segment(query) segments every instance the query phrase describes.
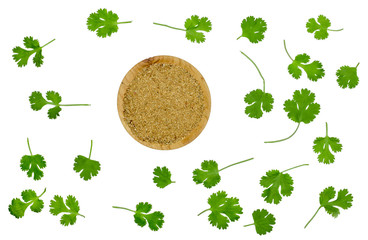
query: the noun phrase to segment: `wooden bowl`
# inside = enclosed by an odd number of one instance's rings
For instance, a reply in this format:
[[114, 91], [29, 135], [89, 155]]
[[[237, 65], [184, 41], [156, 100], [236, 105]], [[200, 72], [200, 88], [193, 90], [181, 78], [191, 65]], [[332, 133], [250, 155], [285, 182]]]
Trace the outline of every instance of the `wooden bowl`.
[[[207, 85], [203, 77], [197, 69], [189, 63], [179, 58], [171, 56], [156, 56], [144, 60], [135, 65], [132, 69], [130, 69], [123, 79], [119, 89], [117, 100], [118, 113], [121, 121], [127, 132], [137, 141], [142, 144], [146, 146], [154, 149], [165, 150], [176, 149], [186, 145], [195, 139], [202, 131], [206, 125], [210, 114], [211, 104], [210, 93]], [[170, 144], [161, 144], [156, 142], [152, 142], [144, 141], [136, 136], [128, 124], [125, 119], [124, 112], [124, 104], [123, 100], [129, 86], [135, 78], [137, 74], [145, 68], [155, 63], [159, 63], [176, 65], [181, 67], [188, 71], [198, 83], [202, 91], [203, 95], [204, 102], [204, 106], [202, 117], [196, 127], [195, 127], [187, 134], [181, 139], [177, 141]]]

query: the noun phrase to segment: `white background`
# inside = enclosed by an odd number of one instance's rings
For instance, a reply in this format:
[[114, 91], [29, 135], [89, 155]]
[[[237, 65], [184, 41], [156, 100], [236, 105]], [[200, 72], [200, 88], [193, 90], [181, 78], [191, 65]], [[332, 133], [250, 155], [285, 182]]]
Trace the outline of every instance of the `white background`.
[[[366, 133], [367, 52], [365, 26], [368, 21], [364, 1], [233, 1], [159, 1], [14, 1], [0, 2], [2, 30], [0, 49], [0, 102], [1, 106], [0, 131], [1, 167], [0, 182], [1, 186], [0, 205], [1, 239], [198, 239], [259, 239], [253, 227], [243, 228], [245, 224], [252, 223], [251, 213], [257, 208], [265, 208], [275, 215], [277, 222], [272, 233], [265, 235], [262, 239], [366, 239], [366, 221], [368, 196], [366, 189]], [[119, 84], [128, 70], [141, 60], [156, 55], [173, 55], [189, 61], [202, 73], [210, 89], [212, 100], [211, 116], [205, 129], [197, 139], [185, 147], [176, 150], [162, 151], [150, 149], [134, 141], [123, 128], [117, 113], [116, 101]], [[294, 91], [306, 87], [316, 94], [316, 102], [321, 103], [321, 112], [313, 122], [307, 125], [302, 124], [296, 135], [288, 141], [274, 144], [263, 144], [264, 140], [275, 140], [289, 136], [296, 127], [283, 110], [283, 102], [291, 97]], [[207, 199], [210, 194], [223, 189], [230, 195], [239, 198], [245, 213], [226, 230], [219, 230], [208, 223], [207, 213], [197, 217], [198, 212], [208, 208]], [[260, 177], [271, 169], [283, 170], [304, 163], [311, 165], [288, 172], [294, 179], [295, 191], [278, 205], [266, 204], [261, 196], [263, 189], [259, 184]], [[239, 53], [240, 49], [248, 54], [258, 65], [266, 80], [266, 88], [275, 98], [274, 109], [260, 119], [250, 119], [244, 113], [244, 95], [254, 89], [262, 87], [262, 81], [253, 65]], [[342, 211], [336, 220], [322, 209], [307, 229], [302, 228], [318, 207], [319, 193], [327, 186], [334, 186], [336, 190], [348, 188], [354, 197], [353, 208]], [[297, 81], [286, 72], [290, 61], [282, 46], [285, 38], [291, 56], [306, 52], [314, 60], [322, 61], [327, 75], [316, 83], [308, 80], [305, 74]], [[31, 110], [27, 97], [35, 90], [43, 92], [54, 90], [61, 94], [64, 103], [91, 103], [91, 107], [65, 107], [57, 120], [47, 119], [47, 108], [37, 112]], [[45, 57], [43, 66], [37, 69], [30, 60], [28, 66], [19, 69], [12, 59], [12, 48], [21, 45], [24, 36], [34, 36], [42, 45], [56, 37], [56, 40], [42, 51]], [[118, 32], [105, 39], [99, 38], [86, 27], [87, 16], [100, 8], [106, 8], [118, 14], [121, 21], [133, 20], [132, 24], [120, 25]], [[222, 172], [222, 181], [211, 190], [192, 182], [192, 172], [205, 159], [215, 159], [221, 167], [251, 157], [256, 159]], [[131, 212], [113, 209], [113, 205], [134, 208], [139, 201], [147, 201], [165, 214], [165, 225], [157, 233], [135, 225]], [[194, 14], [209, 17], [214, 27], [203, 44], [194, 44], [187, 40], [183, 32], [153, 25], [154, 21], [182, 28], [185, 19]], [[86, 218], [79, 218], [74, 226], [63, 227], [59, 222], [60, 217], [49, 214], [49, 203], [55, 194], [65, 197], [70, 194], [79, 199], [80, 211]], [[46, 186], [48, 190], [43, 197], [46, 205], [40, 214], [27, 210], [23, 219], [16, 219], [8, 213], [8, 204], [25, 189], [33, 189], [40, 194]], [[325, 135], [325, 121], [329, 123], [329, 136], [340, 137], [344, 150], [336, 155], [336, 162], [331, 165], [318, 164], [317, 155], [312, 151], [313, 139]], [[26, 141], [29, 136], [33, 154], [42, 154], [47, 162], [44, 177], [39, 182], [29, 178], [19, 168], [21, 156], [29, 154]], [[249, 15], [265, 19], [268, 25], [264, 41], [253, 45], [245, 38], [235, 41], [241, 33], [240, 22]], [[98, 175], [86, 183], [73, 170], [74, 158], [79, 154], [88, 156], [91, 138], [95, 141], [91, 158], [100, 161], [102, 169]], [[319, 41], [306, 31], [305, 24], [308, 19], [323, 14], [331, 20], [333, 29], [344, 28], [342, 32], [331, 32], [328, 39]], [[335, 71], [343, 65], [355, 66], [359, 62], [360, 82], [356, 89], [342, 89], [337, 85]], [[153, 183], [153, 169], [157, 166], [168, 166], [176, 183], [159, 190]]]

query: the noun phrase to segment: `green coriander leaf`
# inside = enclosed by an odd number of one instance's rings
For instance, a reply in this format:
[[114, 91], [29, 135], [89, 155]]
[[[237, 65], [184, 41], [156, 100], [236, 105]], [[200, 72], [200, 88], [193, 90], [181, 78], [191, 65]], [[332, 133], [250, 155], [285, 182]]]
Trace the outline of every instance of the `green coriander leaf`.
[[254, 225], [256, 230], [257, 234], [261, 235], [265, 235], [267, 233], [271, 232], [273, 229], [273, 225], [275, 225], [276, 221], [276, 220], [273, 214], [269, 213], [267, 210], [263, 209], [256, 209], [252, 214], [252, 215], [254, 222], [253, 224], [249, 224], [244, 226], [245, 227], [252, 225]]
[[104, 8], [105, 9], [100, 9], [95, 12], [96, 13], [91, 13], [87, 20], [87, 26], [90, 31], [96, 32], [97, 36], [100, 37], [104, 38], [108, 36], [111, 37], [112, 33], [116, 33], [118, 30], [118, 25], [121, 24], [130, 23], [133, 21], [122, 22], [118, 22], [119, 18], [117, 14], [113, 13], [112, 11], [108, 11]]
[[17, 62], [18, 67], [21, 67], [26, 66], [31, 55], [36, 54], [33, 58], [33, 63], [34, 63], [36, 67], [40, 67], [43, 63], [44, 56], [42, 54], [42, 48], [43, 48], [55, 40], [55, 39], [52, 40], [46, 44], [42, 46], [40, 46], [39, 42], [37, 39], [33, 39], [33, 37], [25, 37], [23, 41], [24, 45], [27, 49], [24, 49], [18, 46], [14, 48], [12, 50], [14, 54], [12, 56], [15, 62]]
[[245, 160], [231, 164], [219, 170], [217, 162], [213, 160], [204, 160], [201, 164], [201, 169], [195, 169], [193, 172], [193, 181], [197, 184], [203, 184], [206, 188], [210, 188], [216, 185], [220, 182], [221, 178], [219, 174], [219, 172], [229, 167], [245, 162], [252, 160], [254, 159], [252, 158]]
[[267, 203], [271, 203], [278, 204], [282, 201], [282, 196], [289, 196], [291, 195], [294, 188], [293, 185], [293, 180], [291, 176], [287, 173], [285, 173], [285, 172], [299, 167], [309, 165], [307, 164], [303, 164], [283, 171], [281, 172], [278, 170], [269, 170], [264, 177], [263, 175], [260, 181], [260, 185], [266, 189], [263, 191], [262, 196]]
[[239, 215], [243, 213], [242, 208], [239, 204], [239, 199], [233, 197], [229, 198], [227, 197], [227, 193], [223, 191], [219, 191], [216, 193], [214, 193], [209, 197], [208, 202], [210, 208], [205, 210], [198, 214], [198, 216], [207, 211], [211, 211], [208, 217], [208, 219], [211, 225], [216, 227], [219, 229], [226, 229], [230, 221], [232, 222], [237, 221], [240, 217]]
[[43, 209], [44, 203], [40, 198], [46, 192], [46, 188], [41, 195], [37, 196], [35, 191], [28, 189], [30, 190], [25, 190], [21, 193], [23, 201], [21, 199], [17, 198], [12, 199], [12, 201], [8, 208], [10, 214], [17, 218], [21, 218], [24, 216], [26, 209], [30, 206], [31, 211], [38, 213], [39, 212]]
[[38, 154], [34, 155], [25, 155], [21, 158], [21, 162], [20, 166], [22, 171], [27, 171], [27, 175], [28, 177], [32, 177], [33, 174], [33, 180], [40, 180], [44, 175], [43, 171], [41, 169], [45, 168], [46, 167], [46, 163], [43, 156]]
[[48, 111], [48, 115], [49, 119], [56, 119], [59, 115], [60, 111], [62, 110], [61, 107], [68, 106], [90, 106], [90, 104], [60, 104], [60, 103], [62, 99], [59, 93], [58, 93], [54, 91], [47, 91], [46, 96], [47, 100], [43, 97], [41, 93], [37, 91], [34, 91], [29, 98], [29, 101], [31, 105], [31, 107], [34, 111], [38, 111], [42, 109], [45, 105], [51, 105], [55, 106], [51, 108]]
[[84, 217], [83, 215], [79, 214], [79, 204], [75, 197], [71, 195], [67, 196], [65, 203], [64, 202], [63, 198], [61, 196], [55, 195], [53, 200], [51, 200], [50, 205], [50, 213], [55, 216], [61, 213], [66, 213], [61, 216], [61, 218], [60, 223], [65, 226], [76, 224], [75, 223], [77, 219], [76, 216], [80, 216]]
[[316, 215], [321, 208], [324, 208], [327, 213], [331, 215], [335, 218], [340, 214], [340, 208], [345, 210], [351, 207], [352, 206], [353, 198], [352, 194], [349, 194], [348, 190], [346, 189], [339, 190], [339, 191], [335, 200], [332, 200], [335, 198], [336, 194], [335, 188], [331, 186], [326, 188], [320, 193], [319, 202], [320, 202], [320, 206], [312, 217], [305, 226], [305, 228], [306, 228]]
[[250, 16], [245, 19], [244, 18], [241, 24], [242, 31], [242, 35], [236, 39], [238, 39], [242, 37], [244, 37], [248, 38], [251, 43], [257, 43], [263, 40], [264, 38], [264, 34], [267, 29], [267, 25], [265, 21], [261, 18], [256, 18], [252, 16]]
[[246, 103], [250, 105], [246, 107], [245, 112], [249, 117], [253, 118], [257, 118], [257, 119], [263, 116], [263, 111], [268, 112], [272, 111], [274, 100], [271, 94], [269, 93], [264, 92], [260, 89], [256, 89], [247, 94], [244, 99], [245, 103]]
[[326, 121], [326, 136], [324, 137], [317, 137], [314, 141], [313, 149], [315, 153], [319, 153], [318, 158], [319, 162], [326, 164], [330, 164], [334, 162], [335, 158], [335, 157], [331, 152], [331, 151], [335, 153], [340, 152], [341, 152], [342, 148], [342, 144], [341, 144], [339, 139], [335, 137], [329, 137], [328, 134], [328, 126]]
[[148, 213], [152, 210], [152, 205], [146, 202], [141, 202], [136, 205], [136, 209], [135, 211], [127, 208], [115, 206], [113, 206], [113, 208], [122, 209], [130, 211], [135, 213], [134, 216], [134, 220], [137, 225], [143, 227], [148, 224], [149, 228], [153, 231], [156, 231], [163, 227], [164, 219], [164, 215], [163, 213], [159, 211], [154, 211], [156, 212]]
[[200, 43], [205, 42], [206, 38], [205, 37], [204, 32], [210, 32], [212, 29], [212, 24], [208, 18], [206, 17], [200, 17], [196, 15], [193, 15], [189, 18], [187, 18], [184, 24], [185, 29], [173, 27], [165, 24], [156, 23], [154, 22], [153, 24], [166, 27], [177, 30], [184, 31], [186, 32], [186, 38], [192, 42], [195, 42]]
[[306, 24], [307, 31], [310, 33], [314, 33], [314, 38], [318, 40], [322, 40], [326, 39], [329, 35], [328, 31], [340, 31], [344, 29], [334, 30], [328, 28], [332, 25], [331, 24], [330, 20], [326, 17], [322, 15], [319, 15], [317, 19], [317, 22], [315, 18], [310, 18]]
[[156, 166], [153, 173], [155, 177], [154, 176], [153, 181], [156, 185], [156, 186], [160, 188], [164, 188], [172, 183], [175, 183], [175, 181], [172, 181], [171, 178], [171, 173], [167, 167], [161, 167], [163, 168], [157, 167]]
[[348, 87], [351, 89], [356, 87], [358, 85], [359, 81], [359, 79], [357, 73], [357, 67], [359, 66], [359, 62], [356, 67], [343, 66], [338, 69], [336, 73], [338, 85], [342, 88], [344, 89]]
[[100, 164], [99, 162], [95, 160], [91, 160], [91, 155], [93, 143], [92, 139], [91, 142], [90, 153], [89, 158], [79, 155], [75, 158], [74, 167], [73, 169], [78, 173], [80, 172], [80, 177], [86, 181], [91, 179], [93, 175], [94, 176], [98, 176], [97, 175], [101, 168], [100, 169]]

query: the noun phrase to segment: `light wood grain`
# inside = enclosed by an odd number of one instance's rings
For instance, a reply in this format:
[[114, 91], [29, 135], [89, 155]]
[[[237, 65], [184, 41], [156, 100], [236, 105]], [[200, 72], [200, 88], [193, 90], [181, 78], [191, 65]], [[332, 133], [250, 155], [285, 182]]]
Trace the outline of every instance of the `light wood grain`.
[[[194, 140], [202, 131], [206, 125], [209, 118], [211, 106], [211, 99], [209, 90], [207, 85], [202, 75], [196, 68], [186, 61], [182, 59], [176, 57], [170, 56], [156, 56], [154, 57], [148, 58], [142, 61], [137, 64], [131, 69], [128, 72], [125, 76], [119, 88], [117, 100], [118, 113], [121, 121], [124, 127], [129, 134], [137, 141], [142, 144], [146, 146], [154, 149], [165, 150], [176, 149], [184, 146], [188, 144]], [[144, 68], [150, 65], [157, 63], [163, 63], [177, 65], [187, 70], [198, 82], [203, 92], [205, 104], [205, 108], [203, 112], [203, 116], [201, 120], [195, 128], [187, 135], [183, 139], [179, 141], [169, 145], [165, 145], [161, 144], [143, 141], [134, 135], [128, 124], [126, 123], [124, 115], [124, 106], [123, 102], [124, 96], [128, 87], [131, 83], [137, 74]]]

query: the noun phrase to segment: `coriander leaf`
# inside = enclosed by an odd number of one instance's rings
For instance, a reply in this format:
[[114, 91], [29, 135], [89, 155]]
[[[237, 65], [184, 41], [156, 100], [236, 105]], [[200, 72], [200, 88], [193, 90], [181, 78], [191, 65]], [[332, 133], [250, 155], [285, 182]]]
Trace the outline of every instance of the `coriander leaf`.
[[119, 18], [117, 14], [113, 13], [112, 11], [108, 11], [104, 8], [105, 9], [100, 9], [95, 12], [96, 13], [91, 13], [87, 20], [87, 26], [90, 31], [96, 31], [97, 36], [100, 37], [104, 38], [107, 36], [111, 36], [111, 34], [117, 32], [118, 30], [118, 25], [121, 24], [130, 23], [133, 21], [119, 22], [118, 21]]
[[241, 25], [242, 31], [242, 35], [236, 39], [238, 39], [242, 37], [244, 37], [248, 38], [251, 43], [257, 43], [263, 40], [264, 38], [264, 33], [267, 29], [267, 25], [265, 21], [261, 18], [256, 18], [252, 16], [248, 16], [247, 18], [242, 21]]
[[230, 221], [232, 222], [237, 221], [240, 217], [239, 215], [243, 213], [242, 208], [239, 204], [239, 199], [234, 197], [228, 198], [227, 193], [223, 191], [219, 191], [216, 193], [214, 193], [209, 197], [208, 202], [210, 208], [205, 210], [198, 214], [198, 216], [207, 211], [211, 211], [208, 217], [208, 219], [211, 225], [216, 227], [219, 229], [226, 229]]
[[65, 226], [76, 224], [75, 223], [77, 219], [77, 215], [78, 216], [86, 217], [78, 213], [80, 209], [79, 204], [75, 197], [71, 195], [67, 196], [65, 203], [64, 202], [63, 198], [61, 196], [55, 195], [53, 199], [50, 203], [50, 213], [55, 216], [61, 213], [66, 213], [61, 216], [60, 223]]
[[204, 160], [201, 164], [201, 169], [196, 168], [193, 172], [193, 180], [196, 184], [200, 184], [203, 183], [203, 184], [206, 188], [210, 188], [216, 185], [220, 182], [221, 178], [219, 174], [219, 172], [229, 167], [248, 161], [252, 160], [254, 158], [249, 158], [251, 159], [244, 160], [227, 166], [219, 170], [217, 162], [213, 160]]
[[257, 118], [257, 119], [263, 116], [263, 111], [268, 112], [272, 111], [274, 100], [271, 94], [269, 93], [264, 92], [260, 89], [256, 89], [247, 94], [244, 99], [245, 103], [246, 103], [250, 105], [246, 107], [245, 112], [249, 117], [253, 118]]
[[42, 109], [45, 105], [53, 105], [54, 107], [49, 109], [48, 111], [48, 115], [49, 119], [56, 119], [59, 115], [60, 111], [62, 110], [61, 107], [68, 106], [90, 106], [90, 104], [60, 104], [60, 103], [62, 99], [58, 92], [52, 91], [47, 91], [46, 96], [47, 100], [43, 97], [41, 93], [37, 91], [33, 91], [35, 92], [32, 92], [29, 98], [29, 101], [31, 105], [31, 109], [35, 110], [33, 111], [38, 111]]
[[100, 164], [99, 162], [95, 160], [91, 160], [91, 155], [93, 143], [92, 139], [91, 141], [91, 144], [89, 156], [88, 158], [81, 155], [79, 155], [75, 158], [74, 167], [73, 169], [78, 173], [80, 172], [80, 177], [86, 181], [91, 179], [93, 175], [94, 176], [98, 176], [97, 175], [100, 170]]
[[284, 48], [287, 54], [291, 60], [293, 62], [288, 66], [288, 70], [289, 74], [291, 74], [293, 78], [298, 79], [301, 77], [302, 73], [302, 68], [306, 73], [308, 78], [312, 81], [316, 81], [321, 78], [325, 76], [325, 71], [321, 62], [315, 60], [315, 61], [309, 63], [310, 59], [310, 56], [304, 53], [302, 54], [297, 55], [294, 60], [287, 51], [285, 39], [284, 41]]
[[331, 24], [330, 20], [326, 17], [322, 15], [319, 15], [317, 19], [317, 22], [315, 18], [310, 18], [306, 24], [307, 31], [310, 33], [314, 33], [314, 38], [318, 40], [322, 40], [326, 39], [329, 35], [328, 31], [340, 31], [344, 29], [333, 30], [328, 28], [332, 25]]
[[33, 63], [34, 63], [36, 67], [40, 67], [43, 63], [43, 59], [44, 57], [42, 54], [42, 49], [49, 44], [55, 40], [55, 39], [52, 40], [46, 44], [42, 46], [40, 46], [39, 41], [30, 36], [31, 37], [25, 37], [23, 41], [24, 45], [27, 49], [24, 49], [18, 46], [17, 46], [12, 50], [14, 54], [12, 56], [15, 62], [17, 62], [18, 67], [22, 67], [27, 65], [29, 57], [35, 53], [36, 53], [34, 57], [33, 58]]
[[163, 227], [164, 219], [164, 215], [163, 213], [159, 211], [154, 211], [156, 212], [148, 213], [152, 210], [152, 205], [147, 202], [141, 202], [136, 205], [136, 209], [135, 211], [124, 207], [113, 206], [113, 208], [122, 209], [130, 211], [134, 213], [134, 220], [137, 225], [143, 227], [148, 223], [148, 227], [153, 231], [156, 231]]
[[157, 167], [156, 166], [153, 173], [155, 177], [153, 178], [153, 182], [157, 184], [155, 185], [160, 188], [164, 188], [172, 183], [175, 183], [175, 181], [172, 181], [171, 178], [171, 173], [167, 167], [161, 167], [163, 168]]
[[265, 235], [267, 233], [271, 232], [273, 229], [273, 225], [275, 225], [276, 221], [276, 220], [273, 214], [269, 213], [267, 210], [263, 209], [258, 209], [254, 211], [253, 211], [252, 215], [254, 222], [253, 224], [244, 225], [244, 227], [254, 225], [256, 230], [257, 234], [261, 235]]
[[326, 121], [326, 136], [324, 137], [317, 137], [314, 141], [313, 149], [315, 153], [319, 153], [318, 158], [319, 162], [326, 164], [330, 164], [334, 162], [335, 157], [331, 152], [331, 151], [335, 153], [340, 152], [341, 152], [342, 148], [342, 144], [341, 144], [339, 139], [335, 137], [329, 137], [328, 134], [328, 126]]
[[30, 190], [23, 190], [21, 194], [23, 201], [21, 199], [17, 198], [12, 199], [11, 203], [8, 207], [10, 214], [17, 218], [21, 218], [24, 216], [26, 209], [27, 209], [29, 205], [31, 210], [32, 211], [37, 213], [42, 211], [44, 204], [43, 200], [40, 199], [42, 196], [46, 191], [46, 188], [41, 195], [37, 196], [36, 192], [34, 190], [28, 189]]
[[314, 102], [315, 100], [315, 94], [310, 91], [311, 90], [305, 89], [296, 90], [293, 95], [293, 99], [285, 101], [284, 106], [284, 110], [288, 113], [287, 115], [290, 119], [298, 124], [296, 130], [288, 137], [284, 139], [273, 141], [267, 141], [264, 143], [272, 143], [284, 141], [292, 137], [297, 131], [299, 127], [301, 122], [307, 124], [313, 121], [320, 112], [320, 105]]
[[166, 27], [177, 30], [185, 31], [186, 33], [186, 38], [192, 42], [195, 42], [200, 43], [205, 42], [206, 38], [205, 37], [204, 32], [210, 32], [212, 29], [212, 24], [210, 20], [206, 17], [201, 17], [200, 19], [198, 15], [193, 15], [189, 18], [187, 18], [184, 24], [185, 29], [173, 27], [165, 24], [156, 23], [154, 22], [153, 24]]
[[260, 185], [266, 189], [263, 191], [262, 196], [267, 203], [271, 203], [278, 204], [282, 201], [282, 196], [289, 196], [291, 195], [294, 188], [293, 185], [293, 180], [289, 174], [284, 172], [303, 166], [307, 166], [309, 164], [303, 164], [283, 171], [281, 172], [278, 170], [269, 170], [264, 177], [263, 175], [260, 181]]
[[357, 75], [357, 67], [359, 66], [359, 62], [356, 67], [343, 66], [338, 69], [336, 73], [338, 85], [342, 88], [344, 89], [348, 87], [351, 89], [356, 87], [358, 85], [359, 81], [359, 79]]
[[46, 167], [46, 163], [43, 156], [38, 154], [34, 155], [32, 153], [29, 142], [29, 140], [27, 137], [27, 142], [29, 150], [31, 155], [24, 155], [21, 159], [20, 163], [20, 167], [22, 171], [27, 171], [27, 176], [31, 178], [33, 174], [33, 180], [40, 180], [44, 175], [43, 171], [41, 169], [45, 168]]
[[349, 194], [348, 190], [346, 189], [339, 190], [339, 191], [335, 200], [332, 199], [335, 198], [336, 194], [335, 188], [331, 186], [326, 188], [320, 193], [320, 195], [319, 199], [320, 205], [316, 212], [313, 216], [304, 227], [305, 229], [314, 218], [320, 209], [323, 207], [327, 213], [331, 215], [335, 218], [340, 214], [340, 210], [339, 208], [346, 210], [352, 206], [353, 198], [352, 194]]

